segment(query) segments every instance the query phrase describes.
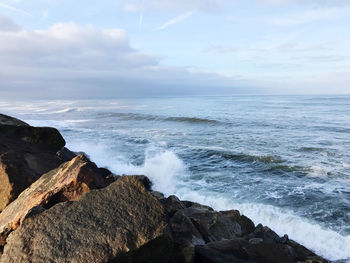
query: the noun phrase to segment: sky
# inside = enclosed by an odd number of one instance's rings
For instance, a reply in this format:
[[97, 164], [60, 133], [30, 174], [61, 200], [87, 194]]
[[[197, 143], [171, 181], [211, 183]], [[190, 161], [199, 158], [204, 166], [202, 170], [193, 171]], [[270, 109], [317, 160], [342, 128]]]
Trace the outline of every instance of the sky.
[[0, 0], [0, 98], [94, 98], [197, 95], [271, 94], [350, 94], [350, 0], [153, 0], [73, 0]]

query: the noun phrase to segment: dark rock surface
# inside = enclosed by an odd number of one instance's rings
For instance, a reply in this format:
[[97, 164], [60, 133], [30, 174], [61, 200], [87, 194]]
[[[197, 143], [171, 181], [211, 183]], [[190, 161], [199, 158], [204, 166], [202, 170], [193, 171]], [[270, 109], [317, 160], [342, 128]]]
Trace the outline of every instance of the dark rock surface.
[[32, 183], [38, 179], [41, 175], [57, 167], [68, 159], [66, 153], [66, 157], [60, 157], [57, 153], [62, 149], [65, 144], [64, 140], [57, 130], [53, 128], [40, 128], [32, 127], [25, 123], [16, 119], [4, 115], [0, 115], [0, 212], [24, 190]]

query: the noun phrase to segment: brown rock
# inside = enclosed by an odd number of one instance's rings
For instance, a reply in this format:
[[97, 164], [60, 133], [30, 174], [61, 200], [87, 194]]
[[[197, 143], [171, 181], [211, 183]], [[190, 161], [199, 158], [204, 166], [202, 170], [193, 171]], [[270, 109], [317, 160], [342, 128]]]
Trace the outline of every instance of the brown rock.
[[60, 157], [56, 154], [65, 145], [65, 141], [56, 129], [52, 128], [38, 128], [32, 127], [25, 123], [5, 115], [0, 115], [0, 212], [11, 202], [25, 189], [32, 183], [38, 179], [41, 175], [57, 167], [67, 159]]
[[[93, 189], [101, 188], [107, 186], [112, 182], [112, 178], [107, 176], [112, 174], [107, 170], [97, 168], [95, 164], [91, 162], [85, 157], [83, 155], [79, 155], [69, 162], [64, 163], [60, 167], [45, 174], [19, 195], [19, 197], [8, 206], [4, 210], [0, 215], [0, 237], [5, 237], [9, 229], [13, 230], [17, 229], [23, 217], [33, 208], [37, 206], [48, 208], [60, 202], [77, 200], [81, 195]], [[0, 239], [0, 246], [1, 244], [1, 238]]]
[[[135, 262], [127, 255], [146, 255], [151, 258], [148, 262], [165, 262], [170, 261], [171, 242], [166, 220], [167, 216], [162, 204], [146, 190], [143, 184], [134, 176], [123, 176], [109, 186], [103, 189], [90, 191], [75, 202], [66, 202], [60, 203], [41, 213], [26, 218], [17, 230], [12, 232], [8, 238], [8, 242], [0, 259], [0, 263], [41, 262], [81, 262]], [[158, 244], [157, 240], [163, 245], [163, 249], [152, 255], [152, 248]], [[118, 257], [124, 259], [118, 261]], [[158, 261], [157, 258], [163, 259]]]

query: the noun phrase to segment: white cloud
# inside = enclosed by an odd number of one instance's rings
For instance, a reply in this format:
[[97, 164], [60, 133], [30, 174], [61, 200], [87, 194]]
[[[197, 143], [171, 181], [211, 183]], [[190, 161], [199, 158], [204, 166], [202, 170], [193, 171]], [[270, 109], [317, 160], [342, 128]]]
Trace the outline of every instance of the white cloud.
[[[2, 63], [6, 62], [9, 65], [21, 66], [19, 65], [55, 67], [72, 67], [102, 69], [111, 67], [116, 69], [120, 67], [126, 68], [145, 65], [154, 65], [158, 63], [155, 57], [139, 53], [130, 47], [125, 31], [121, 29], [113, 29], [99, 30], [90, 25], [83, 27], [73, 23], [58, 23], [46, 30], [23, 30], [15, 32], [4, 32], [0, 33], [0, 55], [2, 59]], [[22, 63], [18, 64], [19, 60]]]
[[234, 80], [225, 78], [215, 74], [199, 73], [194, 73], [184, 68], [166, 67], [161, 65], [156, 56], [142, 53], [132, 48], [125, 31], [121, 29], [98, 29], [90, 25], [82, 26], [72, 23], [58, 23], [45, 30], [33, 30], [19, 29], [15, 31], [0, 31], [0, 97], [10, 96], [19, 97], [86, 97], [137, 96], [168, 94], [196, 94], [200, 93], [217, 92], [217, 87], [230, 90]]
[[157, 29], [159, 30], [163, 30], [169, 26], [183, 21], [187, 19], [192, 16], [195, 12], [193, 11], [191, 11], [177, 16], [167, 21]]

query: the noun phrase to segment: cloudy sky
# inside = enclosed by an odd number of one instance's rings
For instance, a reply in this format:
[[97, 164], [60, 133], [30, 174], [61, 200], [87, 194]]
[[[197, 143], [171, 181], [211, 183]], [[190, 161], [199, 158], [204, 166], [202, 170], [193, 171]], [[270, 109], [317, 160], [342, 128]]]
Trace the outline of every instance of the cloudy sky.
[[0, 0], [0, 97], [46, 98], [97, 97], [102, 98], [140, 96], [148, 96], [244, 94], [255, 94], [350, 93], [350, 0], [133, 0], [102, 0], [98, 1], [80, 0]]

